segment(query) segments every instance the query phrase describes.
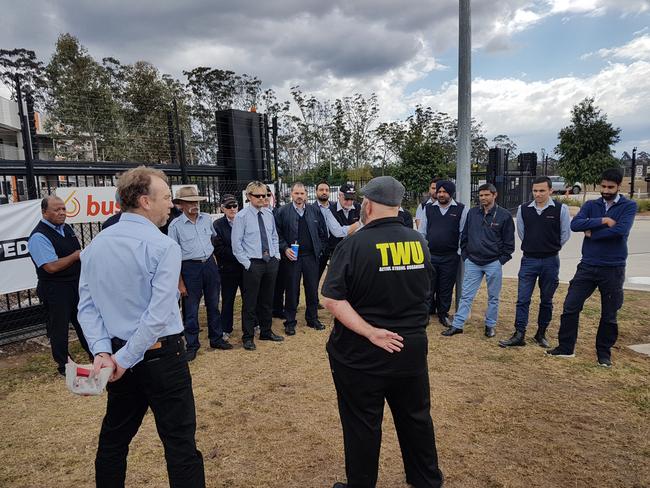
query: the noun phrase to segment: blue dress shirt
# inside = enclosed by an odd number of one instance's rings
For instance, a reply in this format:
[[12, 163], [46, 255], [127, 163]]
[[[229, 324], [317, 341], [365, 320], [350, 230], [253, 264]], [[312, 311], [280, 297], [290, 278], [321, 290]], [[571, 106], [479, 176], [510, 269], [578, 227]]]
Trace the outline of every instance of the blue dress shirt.
[[168, 236], [180, 245], [182, 253], [182, 260], [204, 260], [211, 256], [214, 250], [211, 239], [213, 235], [216, 235], [210, 215], [206, 213], [199, 213], [195, 224], [183, 213], [171, 222], [168, 229]]
[[[567, 204], [561, 204], [560, 218], [561, 228], [561, 247], [570, 239], [571, 233], [571, 219], [569, 210]], [[521, 241], [523, 241], [525, 233], [524, 222], [521, 213], [521, 204], [518, 208], [516, 216], [516, 226], [518, 235]], [[539, 216], [544, 210], [550, 206], [555, 206], [555, 201], [551, 198], [549, 198], [546, 204], [541, 208], [537, 207], [534, 200], [527, 207], [534, 207]]]
[[247, 269], [250, 267], [250, 259], [262, 259], [262, 248], [259, 224], [257, 214], [261, 211], [270, 249], [269, 250], [270, 256], [280, 259], [279, 240], [274, 217], [272, 212], [267, 206], [259, 210], [251, 205], [236, 214], [232, 229], [231, 240], [233, 253], [237, 260]]
[[179, 245], [161, 232], [151, 221], [137, 214], [124, 212], [119, 222], [98, 234], [81, 254], [81, 272], [79, 290], [78, 318], [91, 351], [94, 355], [103, 352], [112, 352], [111, 338], [117, 337], [128, 342], [115, 355], [116, 363], [125, 368], [130, 368], [142, 360], [146, 351], [161, 337], [182, 332], [183, 328], [178, 302], [178, 284], [181, 266], [181, 251]]
[[[59, 258], [56, 253], [51, 241], [46, 236], [39, 232], [36, 232], [28, 239], [28, 249], [37, 267], [39, 268], [45, 264], [57, 261]], [[52, 228], [62, 236], [65, 236], [64, 229], [64, 224], [57, 226], [44, 219], [41, 219], [42, 222]]]
[[328, 237], [332, 235], [338, 238], [343, 238], [347, 236], [348, 232], [349, 226], [342, 226], [336, 219], [332, 213], [329, 207], [329, 202], [324, 206], [317, 201], [316, 204], [320, 210], [325, 220]]

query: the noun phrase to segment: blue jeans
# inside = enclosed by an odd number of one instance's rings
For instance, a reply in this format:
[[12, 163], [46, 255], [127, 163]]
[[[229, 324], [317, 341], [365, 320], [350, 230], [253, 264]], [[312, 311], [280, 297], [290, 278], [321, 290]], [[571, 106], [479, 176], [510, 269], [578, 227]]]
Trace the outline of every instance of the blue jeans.
[[537, 281], [540, 291], [540, 303], [538, 317], [538, 327], [543, 329], [547, 328], [551, 321], [553, 309], [553, 297], [559, 282], [559, 255], [541, 258], [522, 257], [518, 278], [518, 291], [516, 308], [515, 329], [521, 332], [525, 332], [528, 324], [531, 297]]
[[462, 330], [470, 312], [472, 304], [485, 274], [488, 293], [488, 306], [485, 318], [485, 326], [491, 328], [495, 327], [497, 322], [498, 316], [499, 296], [502, 284], [502, 264], [497, 260], [485, 265], [479, 266], [468, 259], [464, 260], [464, 272], [461, 299], [458, 309], [454, 317], [452, 326]]
[[181, 270], [181, 274], [187, 290], [187, 295], [183, 300], [183, 315], [186, 341], [188, 350], [196, 350], [200, 348], [198, 314], [201, 299], [203, 295], [207, 314], [208, 335], [211, 343], [215, 342], [222, 338], [223, 334], [219, 309], [220, 277], [217, 265], [212, 257], [203, 263], [191, 261], [183, 261]]

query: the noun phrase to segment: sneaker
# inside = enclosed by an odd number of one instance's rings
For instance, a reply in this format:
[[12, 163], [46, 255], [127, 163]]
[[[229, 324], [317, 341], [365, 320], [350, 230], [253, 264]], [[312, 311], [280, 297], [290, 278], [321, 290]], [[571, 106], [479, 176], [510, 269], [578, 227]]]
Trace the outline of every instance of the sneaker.
[[612, 364], [611, 359], [602, 357], [598, 359], [598, 365], [601, 367], [607, 368], [611, 368], [612, 366]]
[[546, 355], [557, 357], [566, 358], [571, 358], [575, 357], [575, 353], [567, 353], [562, 350], [558, 347], [551, 349], [545, 351]]

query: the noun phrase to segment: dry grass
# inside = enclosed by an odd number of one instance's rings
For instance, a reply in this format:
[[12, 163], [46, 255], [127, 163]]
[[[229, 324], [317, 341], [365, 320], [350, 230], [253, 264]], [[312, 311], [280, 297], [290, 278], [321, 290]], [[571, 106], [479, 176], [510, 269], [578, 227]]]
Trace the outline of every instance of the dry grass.
[[[599, 296], [591, 298], [584, 310], [576, 359], [567, 360], [547, 358], [539, 347], [532, 345], [516, 350], [504, 350], [482, 336], [482, 314], [486, 295], [481, 291], [465, 335], [441, 338], [437, 321], [430, 324], [430, 368], [432, 407], [441, 464], [450, 488], [599, 487], [641, 488], [650, 486], [650, 359], [628, 350], [625, 345], [650, 341], [648, 294], [628, 291], [620, 317], [620, 337], [613, 358], [616, 367], [609, 371], [595, 366], [594, 342], [599, 308]], [[244, 351], [238, 343], [234, 351], [213, 351], [203, 348], [192, 367], [198, 421], [197, 442], [204, 455], [208, 487], [330, 487], [334, 481], [344, 479], [342, 438], [333, 386], [324, 347], [329, 332], [319, 332], [300, 326], [296, 335], [277, 345], [259, 341], [256, 353]], [[0, 361], [0, 487], [92, 487], [95, 447], [106, 398], [78, 398], [68, 393], [55, 373], [47, 350], [25, 351]], [[147, 416], [131, 447], [127, 486], [167, 486], [163, 455], [151, 414]], [[395, 431], [387, 408], [381, 459], [379, 487], [406, 487]], [[498, 338], [510, 335], [516, 294], [515, 281], [505, 281]], [[561, 285], [555, 303], [560, 305], [567, 288]], [[281, 322], [275, 321], [274, 329], [281, 331]], [[550, 334], [557, 332], [557, 318]]]

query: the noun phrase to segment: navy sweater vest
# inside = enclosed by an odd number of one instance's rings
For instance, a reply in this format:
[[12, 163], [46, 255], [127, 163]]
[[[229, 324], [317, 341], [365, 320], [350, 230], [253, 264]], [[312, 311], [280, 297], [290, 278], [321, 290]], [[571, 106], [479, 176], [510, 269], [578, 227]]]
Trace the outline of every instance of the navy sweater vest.
[[427, 229], [426, 236], [431, 254], [438, 255], [445, 255], [457, 253], [458, 251], [460, 232], [459, 227], [461, 218], [464, 208], [464, 204], [458, 203], [457, 205], [449, 207], [444, 216], [441, 212], [439, 206], [430, 204], [425, 207], [427, 222]]
[[[72, 229], [69, 225], [65, 224], [64, 229], [65, 236], [61, 236], [58, 232], [42, 222], [39, 222], [30, 235], [30, 236], [36, 233], [40, 233], [50, 240], [59, 259], [68, 256], [74, 252], [81, 249], [79, 242]], [[80, 275], [80, 261], [76, 261], [75, 263], [67, 268], [56, 273], [49, 273], [40, 267], [36, 269], [38, 279], [42, 281], [66, 282], [78, 280]]]
[[539, 216], [535, 207], [529, 207], [530, 202], [521, 205], [521, 214], [524, 224], [524, 238], [522, 244], [522, 249], [525, 256], [533, 258], [543, 258], [557, 255], [561, 248], [561, 212], [562, 204], [556, 201], [555, 206], [549, 205]]

